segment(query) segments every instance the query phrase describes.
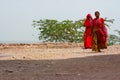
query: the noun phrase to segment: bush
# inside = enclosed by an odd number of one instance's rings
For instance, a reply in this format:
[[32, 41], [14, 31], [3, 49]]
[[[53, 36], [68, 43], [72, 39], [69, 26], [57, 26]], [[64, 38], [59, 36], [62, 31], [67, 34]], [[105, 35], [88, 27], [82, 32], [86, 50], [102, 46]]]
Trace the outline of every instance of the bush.
[[[60, 21], [54, 20], [44, 19], [46, 20], [33, 21], [33, 26], [38, 28], [38, 29], [40, 32], [39, 36], [39, 40], [41, 40], [45, 42], [83, 42], [84, 31], [83, 22], [84, 24], [84, 19], [78, 20], [79, 21], [66, 20]], [[112, 45], [118, 42], [118, 36], [110, 34], [108, 38], [108, 45]], [[105, 25], [108, 27], [110, 27], [110, 24], [108, 23], [113, 23], [114, 19], [109, 19], [105, 18]], [[118, 30], [119, 34], [120, 36], [120, 33]], [[120, 44], [120, 40], [119, 38], [119, 42]]]
[[84, 32], [82, 26], [83, 28], [83, 22], [84, 20], [75, 21], [69, 20], [65, 20], [60, 22], [60, 21], [55, 20], [51, 20], [45, 19], [47, 20], [33, 21], [33, 25], [34, 27], [38, 27], [39, 31], [40, 31], [39, 40], [42, 40], [46, 42], [82, 42], [83, 40], [83, 36]]

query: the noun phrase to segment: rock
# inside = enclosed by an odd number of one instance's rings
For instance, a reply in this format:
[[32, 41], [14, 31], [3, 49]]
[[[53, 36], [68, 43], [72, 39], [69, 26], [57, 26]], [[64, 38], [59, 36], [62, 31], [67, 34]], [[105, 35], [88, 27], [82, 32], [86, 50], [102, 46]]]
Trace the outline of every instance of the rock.
[[5, 72], [9, 73], [13, 73], [13, 71], [11, 70], [5, 70]]

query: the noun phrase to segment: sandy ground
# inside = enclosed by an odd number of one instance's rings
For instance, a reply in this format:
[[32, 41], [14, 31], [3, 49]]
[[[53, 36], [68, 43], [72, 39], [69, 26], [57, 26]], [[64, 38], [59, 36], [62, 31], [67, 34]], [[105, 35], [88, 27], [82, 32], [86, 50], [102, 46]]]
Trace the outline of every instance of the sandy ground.
[[91, 51], [90, 49], [86, 50], [81, 47], [80, 44], [52, 44], [52, 47], [51, 44], [49, 44], [35, 47], [37, 46], [35, 45], [21, 45], [23, 46], [15, 45], [8, 45], [4, 44], [0, 45], [0, 80], [120, 80], [120, 45], [109, 46], [107, 50], [102, 50], [102, 52], [100, 53], [96, 53]]

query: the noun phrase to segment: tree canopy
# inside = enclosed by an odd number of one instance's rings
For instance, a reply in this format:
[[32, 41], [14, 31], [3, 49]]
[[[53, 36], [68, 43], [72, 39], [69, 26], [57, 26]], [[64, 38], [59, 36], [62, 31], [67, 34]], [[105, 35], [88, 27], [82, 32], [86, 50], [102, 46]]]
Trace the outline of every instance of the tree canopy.
[[[39, 35], [39, 40], [41, 40], [45, 42], [83, 42], [84, 31], [84, 27], [83, 24], [85, 19], [78, 20], [76, 21], [70, 20], [66, 20], [60, 21], [52, 19], [48, 19], [42, 20], [42, 19], [40, 20], [34, 20], [33, 22], [33, 26], [38, 29], [40, 34]], [[113, 44], [120, 41], [118, 41], [118, 36], [116, 35], [110, 34], [112, 35], [109, 35], [108, 43], [109, 45]], [[110, 28], [110, 23], [113, 23], [114, 21], [114, 19], [110, 19], [106, 18], [104, 19], [105, 21], [105, 25]], [[120, 36], [120, 32], [118, 29], [117, 31], [119, 34]]]

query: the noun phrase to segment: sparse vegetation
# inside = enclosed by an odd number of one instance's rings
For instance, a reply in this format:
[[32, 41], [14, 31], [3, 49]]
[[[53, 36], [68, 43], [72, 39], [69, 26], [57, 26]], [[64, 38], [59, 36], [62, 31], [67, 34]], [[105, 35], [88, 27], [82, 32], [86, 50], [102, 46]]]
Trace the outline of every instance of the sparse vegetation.
[[[71, 20], [65, 20], [61, 21], [55, 20], [46, 19], [44, 20], [33, 21], [33, 26], [38, 29], [40, 33], [39, 36], [39, 40], [41, 40], [45, 42], [83, 42], [84, 29], [83, 22], [84, 24], [84, 19], [79, 20], [75, 21]], [[120, 45], [120, 31], [118, 30], [114, 30], [119, 34], [117, 35], [113, 34], [109, 34], [108, 37], [108, 45], [111, 45], [119, 43]], [[114, 19], [111, 19], [105, 18], [105, 25], [110, 28], [110, 23], [113, 23], [114, 21]]]

